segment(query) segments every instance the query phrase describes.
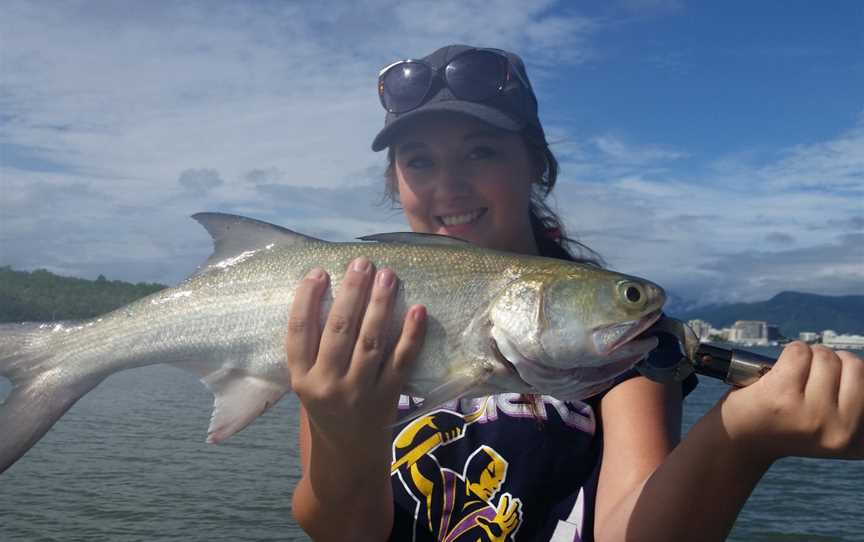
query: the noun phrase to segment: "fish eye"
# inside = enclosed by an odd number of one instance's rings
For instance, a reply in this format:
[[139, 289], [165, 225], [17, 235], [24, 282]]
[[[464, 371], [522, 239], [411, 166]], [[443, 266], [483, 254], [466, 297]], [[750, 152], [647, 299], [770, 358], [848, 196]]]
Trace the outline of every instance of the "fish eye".
[[635, 306], [639, 306], [643, 305], [648, 301], [643, 288], [640, 284], [632, 282], [622, 282], [619, 286], [619, 291], [628, 305]]

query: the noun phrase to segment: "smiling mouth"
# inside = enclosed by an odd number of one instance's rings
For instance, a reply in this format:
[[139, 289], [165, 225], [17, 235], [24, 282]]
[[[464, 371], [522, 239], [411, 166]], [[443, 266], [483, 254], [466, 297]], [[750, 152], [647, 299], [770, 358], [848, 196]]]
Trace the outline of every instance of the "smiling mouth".
[[486, 213], [487, 209], [481, 208], [469, 212], [456, 214], [440, 215], [435, 217], [439, 224], [444, 227], [449, 227], [465, 225], [474, 223]]

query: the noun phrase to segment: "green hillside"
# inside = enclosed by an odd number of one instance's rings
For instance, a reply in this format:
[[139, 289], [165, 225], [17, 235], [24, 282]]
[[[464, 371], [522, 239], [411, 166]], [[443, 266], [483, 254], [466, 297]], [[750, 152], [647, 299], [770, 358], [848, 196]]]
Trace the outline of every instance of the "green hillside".
[[163, 289], [164, 285], [152, 283], [140, 283], [134, 284], [121, 281], [110, 281], [101, 275], [94, 281], [60, 276], [45, 270], [38, 270], [30, 272], [12, 270], [9, 266], [0, 267], [0, 322], [71, 320], [88, 318], [103, 314], [137, 299]]
[[709, 322], [716, 327], [728, 327], [738, 320], [761, 320], [778, 326], [782, 334], [787, 337], [796, 338], [801, 331], [813, 331], [820, 332], [829, 328], [838, 333], [864, 333], [864, 295], [828, 296], [788, 291], [781, 293], [766, 301], [700, 307], [672, 315], [682, 319], [701, 319]]

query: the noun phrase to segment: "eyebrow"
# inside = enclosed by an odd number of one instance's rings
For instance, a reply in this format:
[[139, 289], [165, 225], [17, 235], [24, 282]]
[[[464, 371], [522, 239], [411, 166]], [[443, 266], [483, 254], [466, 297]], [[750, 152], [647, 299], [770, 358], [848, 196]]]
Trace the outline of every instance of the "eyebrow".
[[[500, 139], [504, 137], [504, 133], [499, 130], [485, 130], [485, 129], [468, 133], [463, 137], [463, 141], [468, 141], [476, 139]], [[398, 146], [398, 150], [402, 152], [407, 152], [426, 147], [426, 143], [419, 141], [408, 141]]]

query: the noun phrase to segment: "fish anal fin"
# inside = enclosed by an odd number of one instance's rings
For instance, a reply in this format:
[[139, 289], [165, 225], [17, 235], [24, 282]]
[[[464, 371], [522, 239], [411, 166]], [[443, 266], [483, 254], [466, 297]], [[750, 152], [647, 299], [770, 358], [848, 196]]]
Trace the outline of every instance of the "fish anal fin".
[[454, 371], [446, 381], [432, 390], [423, 398], [423, 402], [418, 409], [407, 412], [400, 416], [395, 425], [402, 423], [429, 413], [435, 410], [443, 404], [449, 401], [461, 398], [469, 392], [481, 387], [493, 374], [494, 368], [483, 362], [469, 365], [469, 367]]
[[174, 366], [191, 372], [199, 376], [201, 380], [214, 395], [214, 405], [208, 430], [207, 443], [220, 443], [243, 429], [281, 399], [288, 390], [273, 382], [250, 374], [246, 371], [239, 369], [222, 368], [214, 371], [203, 363], [182, 363]]

